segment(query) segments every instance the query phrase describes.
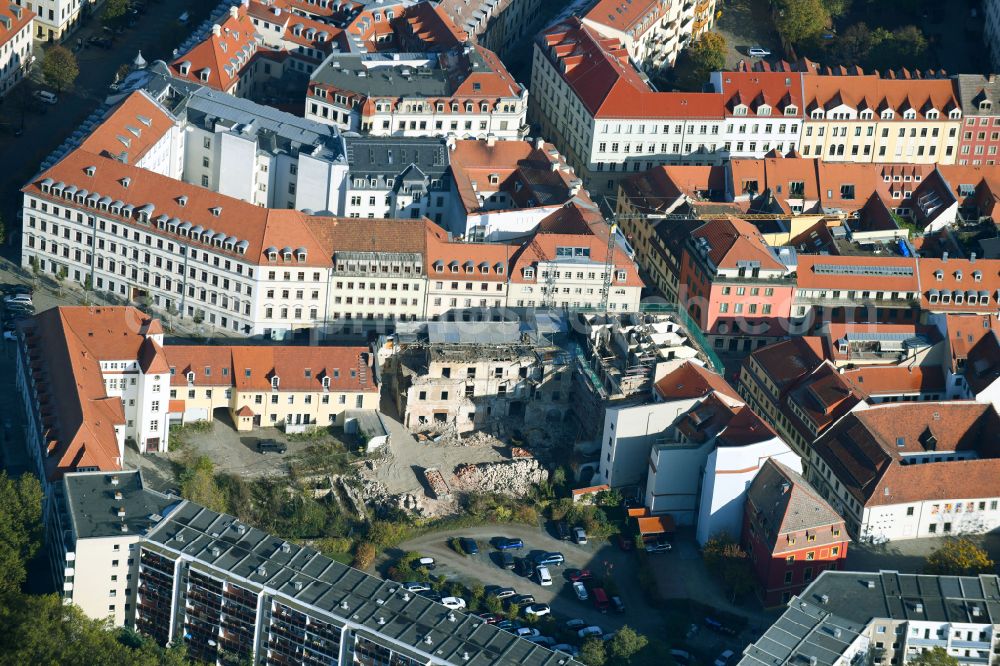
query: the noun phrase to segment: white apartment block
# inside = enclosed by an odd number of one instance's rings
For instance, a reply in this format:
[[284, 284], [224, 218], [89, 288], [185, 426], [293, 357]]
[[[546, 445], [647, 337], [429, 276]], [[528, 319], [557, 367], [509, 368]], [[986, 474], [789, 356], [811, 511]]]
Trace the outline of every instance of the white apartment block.
[[332, 54], [312, 73], [306, 103], [306, 119], [334, 125], [341, 129], [379, 136], [425, 137], [430, 136], [486, 139], [490, 135], [503, 139], [521, 139], [526, 135], [527, 89], [515, 82], [494, 54], [479, 46], [469, 46], [439, 53], [398, 53]]
[[146, 531], [180, 499], [160, 494], [144, 486], [140, 473], [136, 471], [93, 471], [69, 473], [53, 485], [53, 504], [47, 516], [45, 545], [57, 592], [66, 604], [75, 604], [88, 617], [99, 620], [107, 619], [116, 627], [125, 626], [133, 614], [137, 587], [138, 547]]
[[95, 4], [89, 0], [13, 0], [13, 4], [35, 14], [36, 18], [32, 28], [33, 38], [42, 41], [57, 42], [78, 27], [82, 7], [87, 4]]
[[35, 15], [30, 9], [23, 8], [17, 4], [10, 4], [6, 7], [0, 8], [0, 96], [7, 94], [14, 85], [21, 81], [33, 61], [33, 30]]
[[696, 2], [685, 0], [602, 0], [592, 7], [583, 17], [583, 23], [607, 37], [617, 39], [625, 45], [631, 59], [645, 69], [650, 70], [673, 66], [680, 52], [694, 39], [712, 28], [715, 17], [715, 0], [700, 0]]

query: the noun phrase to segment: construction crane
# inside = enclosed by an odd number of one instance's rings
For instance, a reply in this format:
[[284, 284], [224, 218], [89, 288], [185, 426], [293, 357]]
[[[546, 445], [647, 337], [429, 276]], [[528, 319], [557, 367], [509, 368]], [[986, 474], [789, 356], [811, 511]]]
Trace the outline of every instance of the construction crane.
[[617, 231], [617, 221], [610, 223], [604, 273], [604, 280], [603, 285], [601, 310], [607, 315], [608, 310], [612, 280], [612, 275], [614, 268], [614, 252], [616, 244], [615, 238]]
[[541, 262], [545, 259], [545, 255], [537, 239], [537, 233], [532, 239], [530, 246], [538, 260], [538, 264], [535, 269], [539, 272], [539, 277], [544, 277], [545, 281], [541, 288], [542, 292], [539, 305], [542, 307], [552, 307], [555, 303], [554, 295], [555, 289], [555, 273], [550, 261], [548, 269], [544, 272], [544, 276], [541, 273]]

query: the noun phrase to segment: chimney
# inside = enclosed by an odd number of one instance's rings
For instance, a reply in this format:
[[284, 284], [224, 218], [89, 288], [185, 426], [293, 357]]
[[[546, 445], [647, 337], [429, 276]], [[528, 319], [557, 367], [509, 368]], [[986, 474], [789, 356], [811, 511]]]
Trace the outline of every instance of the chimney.
[[456, 138], [453, 134], [449, 134], [446, 139], [446, 145], [449, 150], [453, 152], [456, 147]]
[[949, 253], [946, 251], [942, 253], [942, 262], [947, 262], [949, 257]]
[[119, 483], [119, 478], [116, 474], [111, 477], [111, 481], [110, 481], [113, 486], [117, 486]]
[[544, 139], [541, 137], [539, 137], [535, 139], [534, 144], [535, 149], [542, 149], [544, 145]]
[[497, 138], [495, 134], [489, 133], [486, 140], [487, 146], [491, 147], [495, 146]]
[[970, 260], [969, 258], [970, 263], [975, 263], [977, 256], [975, 252], [971, 252], [970, 255]]
[[214, 24], [212, 27], [212, 32], [213, 36], [218, 37], [220, 37], [222, 32], [221, 26], [218, 24]]
[[238, 6], [234, 6], [230, 8], [230, 16], [234, 19], [238, 19], [239, 17], [239, 8]]
[[988, 76], [988, 82], [993, 85], [996, 81], [996, 74], [992, 73]]
[[115, 491], [114, 495], [114, 499], [119, 501], [123, 499], [123, 495], [121, 491]]

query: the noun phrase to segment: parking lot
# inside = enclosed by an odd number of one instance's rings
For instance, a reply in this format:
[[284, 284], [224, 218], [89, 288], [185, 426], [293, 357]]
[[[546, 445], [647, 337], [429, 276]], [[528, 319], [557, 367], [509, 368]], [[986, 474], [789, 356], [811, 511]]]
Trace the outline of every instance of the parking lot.
[[749, 48], [758, 47], [770, 51], [772, 56], [765, 58], [770, 61], [780, 60], [782, 56], [779, 38], [774, 29], [771, 17], [771, 10], [768, 0], [727, 0], [724, 4], [720, 3], [718, 7], [722, 14], [715, 28], [726, 40], [728, 49], [726, 64], [727, 68], [734, 68], [741, 60], [749, 62], [760, 58], [753, 58], [748, 55]]
[[[662, 615], [645, 602], [636, 574], [635, 553], [622, 551], [606, 542], [577, 545], [527, 525], [508, 525], [500, 527], [475, 527], [451, 534], [438, 533], [423, 536], [401, 544], [397, 550], [391, 550], [385, 562], [406, 552], [415, 551], [434, 558], [437, 564], [434, 573], [470, 586], [480, 583], [485, 586], [512, 587], [520, 594], [532, 594], [536, 602], [549, 604], [556, 619], [562, 621], [578, 617], [590, 625], [598, 625], [607, 632], [612, 632], [627, 624], [638, 631], [653, 635], [663, 632], [664, 626]], [[525, 548], [514, 552], [515, 557], [530, 557], [543, 552], [561, 552], [565, 558], [564, 565], [548, 567], [554, 580], [552, 586], [541, 586], [534, 579], [521, 576], [500, 566], [499, 552], [489, 543], [497, 536], [523, 539]], [[595, 577], [611, 577], [626, 608], [625, 613], [601, 612], [591, 602], [578, 600], [564, 572], [570, 568], [589, 569]], [[458, 553], [449, 546], [448, 539], [454, 536], [474, 538], [479, 546], [479, 554], [470, 556]], [[654, 557], [669, 559], [670, 553]]]

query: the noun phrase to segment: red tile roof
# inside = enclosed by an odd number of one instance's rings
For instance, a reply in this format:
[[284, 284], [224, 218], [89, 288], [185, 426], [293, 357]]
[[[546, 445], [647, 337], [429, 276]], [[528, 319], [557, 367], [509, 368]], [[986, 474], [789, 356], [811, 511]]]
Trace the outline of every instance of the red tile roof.
[[[537, 267], [540, 262], [550, 262], [557, 259], [557, 247], [581, 247], [589, 249], [589, 261], [604, 264], [608, 255], [608, 247], [607, 240], [591, 233], [583, 234], [562, 234], [536, 233], [532, 239], [521, 247], [513, 256], [511, 267], [511, 283], [534, 283], [541, 279], [536, 270], [534, 278], [525, 278], [525, 268]], [[614, 279], [612, 286], [639, 287], [645, 286], [638, 273], [638, 267], [616, 242], [613, 252], [613, 270], [626, 272], [626, 278], [624, 282]]]
[[144, 91], [140, 90], [132, 93], [99, 125], [91, 133], [80, 146], [80, 150], [113, 158], [128, 164], [135, 164], [159, 141], [175, 126], [175, 119]]
[[[10, 3], [0, 8], [0, 17], [2, 17], [0, 24], [0, 44], [6, 44], [12, 39], [30, 22], [38, 15], [29, 9], [21, 7], [14, 3]], [[9, 27], [5, 25], [9, 21]]]
[[[802, 75], [798, 73], [742, 72], [728, 72], [721, 72], [722, 95], [725, 101], [727, 116], [735, 116], [734, 110], [739, 104], [747, 108], [739, 117], [766, 117], [777, 121], [782, 118], [800, 119], [804, 112], [802, 98]], [[766, 112], [760, 107], [766, 107]]]
[[34, 377], [44, 429], [41, 434], [47, 450], [42, 452], [47, 479], [54, 480], [81, 467], [95, 467], [106, 472], [122, 468], [115, 426], [124, 426], [125, 418], [121, 398], [107, 396], [101, 361], [139, 359], [144, 350], [161, 358], [146, 358], [154, 372], [162, 363], [162, 352], [157, 345], [151, 350], [146, 347], [149, 335], [163, 334], [159, 322], [130, 307], [59, 307], [42, 312], [24, 324], [23, 330]]
[[[886, 257], [807, 255], [798, 255], [797, 289], [820, 289], [861, 291], [865, 288], [906, 293], [917, 293], [920, 289], [920, 281], [915, 260], [901, 257]], [[891, 269], [898, 269], [898, 274], [891, 273]]]
[[756, 261], [760, 263], [760, 268], [765, 271], [785, 271], [786, 267], [774, 257], [768, 245], [756, 227], [750, 223], [732, 216], [710, 220], [691, 234], [695, 238], [705, 239], [708, 244], [708, 258], [717, 269], [736, 269], [740, 261]]
[[[973, 262], [965, 259], [953, 259], [921, 258], [917, 260], [921, 290], [921, 308], [941, 312], [976, 312], [989, 313], [997, 311], [1000, 288], [1000, 259], [980, 259]], [[946, 291], [951, 293], [950, 303], [942, 303], [941, 295]], [[930, 303], [930, 296], [936, 289], [939, 299], [934, 303]], [[968, 297], [971, 293], [976, 296], [976, 303], [970, 306]], [[957, 292], [962, 295], [962, 303], [956, 303], [954, 296]]]
[[685, 361], [681, 365], [658, 380], [654, 387], [657, 394], [665, 401], [699, 398], [706, 396], [714, 392], [718, 392], [742, 404], [742, 400], [736, 392], [721, 375], [703, 366], [691, 361]]
[[424, 50], [446, 50], [461, 45], [469, 40], [469, 35], [455, 24], [440, 5], [425, 0], [405, 8], [400, 16], [394, 19], [394, 23], [400, 26], [397, 30], [403, 31], [409, 39], [402, 41], [413, 41]]
[[645, 19], [649, 19], [646, 26], [642, 26], [637, 32], [637, 36], [641, 35], [647, 28], [655, 25], [655, 19], [660, 16], [666, 6], [661, 0], [599, 0], [583, 17], [584, 21], [599, 24], [623, 33], [628, 33]]
[[722, 96], [714, 93], [668, 93], [654, 92], [630, 63], [627, 52], [617, 40], [604, 38], [591, 28], [582, 24], [578, 18], [571, 18], [548, 29], [540, 38], [543, 49], [561, 75], [593, 117], [612, 118], [652, 118], [675, 117], [722, 119], [725, 111]]
[[[934, 499], [956, 499], [996, 497], [1000, 462], [1000, 418], [992, 405], [961, 401], [938, 403], [894, 403], [874, 406], [851, 413], [814, 443], [814, 449], [832, 470], [836, 477], [857, 500], [868, 507]], [[929, 454], [974, 450], [979, 460], [930, 462], [902, 465], [903, 454]]]
[[235, 86], [242, 70], [251, 60], [258, 47], [256, 31], [248, 12], [247, 6], [242, 5], [232, 8], [222, 21], [214, 26], [205, 39], [177, 58], [170, 65], [173, 74], [180, 78], [204, 84], [218, 90], [227, 92]]
[[902, 120], [905, 111], [910, 110], [915, 112], [917, 120], [926, 120], [928, 111], [935, 110], [939, 113], [938, 119], [947, 119], [948, 112], [959, 107], [952, 81], [948, 79], [887, 79], [874, 75], [831, 76], [807, 73], [803, 75], [803, 92], [807, 114], [818, 108], [830, 111], [842, 105], [856, 110], [871, 109], [877, 119], [884, 108], [894, 110], [894, 120]]

